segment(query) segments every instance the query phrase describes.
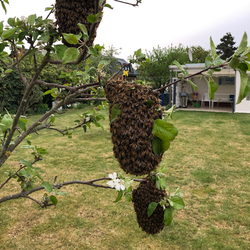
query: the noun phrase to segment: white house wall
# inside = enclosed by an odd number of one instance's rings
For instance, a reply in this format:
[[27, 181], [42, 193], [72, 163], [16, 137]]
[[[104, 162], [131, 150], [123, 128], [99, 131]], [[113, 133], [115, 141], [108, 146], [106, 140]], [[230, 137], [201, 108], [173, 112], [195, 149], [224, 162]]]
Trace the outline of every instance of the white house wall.
[[[250, 113], [250, 100], [246, 100], [246, 98], [244, 98], [240, 104], [235, 105], [235, 113]], [[236, 73], [236, 101], [237, 103], [238, 94], [239, 96], [240, 84], [240, 75], [238, 71]]]

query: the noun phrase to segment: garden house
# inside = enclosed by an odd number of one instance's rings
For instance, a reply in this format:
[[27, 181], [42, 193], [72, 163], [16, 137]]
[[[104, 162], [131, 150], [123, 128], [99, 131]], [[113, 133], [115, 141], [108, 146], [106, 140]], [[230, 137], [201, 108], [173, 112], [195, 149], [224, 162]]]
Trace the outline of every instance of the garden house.
[[[219, 111], [241, 113], [250, 113], [250, 95], [247, 96], [241, 103], [236, 105], [237, 99], [239, 93], [240, 83], [240, 76], [239, 72], [234, 70], [229, 67], [221, 68], [221, 71], [215, 72], [214, 71], [213, 78], [216, 84], [218, 84], [218, 89], [213, 100], [209, 100], [208, 89], [208, 85], [206, 80], [199, 75], [188, 78], [198, 86], [198, 90], [194, 91], [192, 85], [186, 80], [179, 82], [173, 86], [172, 91], [172, 104], [176, 104], [177, 108], [197, 109], [204, 110]], [[189, 75], [193, 75], [193, 74], [205, 69], [205, 64], [200, 63], [198, 64], [190, 64], [182, 65], [184, 69], [188, 70]], [[171, 72], [170, 77], [171, 77], [170, 81], [172, 82], [177, 79], [178, 76], [181, 72], [178, 67], [174, 65], [169, 66]], [[250, 71], [249, 76], [250, 78]]]

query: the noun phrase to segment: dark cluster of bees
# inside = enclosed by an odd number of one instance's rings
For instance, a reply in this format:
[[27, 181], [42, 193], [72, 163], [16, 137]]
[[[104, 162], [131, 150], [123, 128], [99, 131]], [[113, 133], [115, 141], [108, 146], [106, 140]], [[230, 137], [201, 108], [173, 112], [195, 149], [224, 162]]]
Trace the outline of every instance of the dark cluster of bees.
[[111, 120], [113, 107], [118, 104], [121, 111], [116, 120], [110, 124], [110, 129], [112, 136], [113, 148], [114, 154], [120, 164], [120, 167], [127, 173], [135, 175], [149, 175], [140, 184], [137, 189], [133, 189], [132, 199], [137, 217], [137, 221], [142, 230], [149, 234], [155, 234], [160, 232], [164, 227], [164, 210], [159, 204], [153, 213], [149, 218], [147, 213], [148, 207], [151, 202], [160, 202], [166, 195], [165, 191], [156, 188], [156, 183], [151, 180], [150, 172], [155, 169], [162, 159], [162, 154], [157, 156], [154, 153], [152, 147], [152, 130], [155, 119], [162, 119], [162, 110], [160, 104], [160, 100], [157, 93], [153, 91], [150, 87], [128, 82], [116, 80], [108, 83], [105, 88], [106, 96], [109, 102], [109, 115]]
[[164, 227], [164, 211], [162, 207], [158, 204], [152, 215], [149, 218], [147, 212], [148, 207], [151, 202], [160, 202], [166, 195], [165, 191], [156, 188], [155, 182], [151, 180], [151, 176], [149, 176], [144, 179], [145, 181], [141, 182], [137, 189], [134, 189], [132, 195], [132, 200], [134, 204], [134, 208], [137, 216], [137, 221], [142, 230], [149, 234], [155, 234], [160, 232]]
[[134, 175], [141, 175], [148, 174], [157, 167], [162, 158], [162, 154], [157, 156], [153, 153], [152, 144], [152, 133], [151, 133], [155, 119], [161, 119], [162, 115], [159, 96], [149, 87], [138, 84], [116, 80], [118, 81], [113, 81], [107, 84], [105, 88], [106, 96], [110, 104], [109, 106], [110, 118], [111, 120], [111, 112], [114, 105], [118, 104], [121, 111], [121, 113], [114, 122], [111, 123], [110, 128], [112, 135], [113, 148], [114, 154], [120, 164], [120, 167], [127, 173]]
[[[56, 22], [60, 34], [65, 33], [71, 33], [77, 35], [81, 32], [80, 27], [76, 24], [80, 23], [84, 24], [88, 31], [89, 34], [91, 25], [92, 24], [87, 21], [87, 17], [91, 14], [96, 14], [95, 6], [96, 2], [97, 1], [89, 0], [56, 0], [55, 8], [56, 10], [55, 12]], [[94, 40], [96, 36], [96, 31], [97, 30], [95, 30], [92, 37], [90, 39], [87, 43], [87, 46], [92, 46]], [[76, 46], [71, 44], [67, 43], [63, 38], [63, 43], [69, 47]], [[98, 12], [102, 10], [102, 7], [99, 6], [99, 8]], [[96, 28], [97, 29], [98, 25], [97, 24]]]

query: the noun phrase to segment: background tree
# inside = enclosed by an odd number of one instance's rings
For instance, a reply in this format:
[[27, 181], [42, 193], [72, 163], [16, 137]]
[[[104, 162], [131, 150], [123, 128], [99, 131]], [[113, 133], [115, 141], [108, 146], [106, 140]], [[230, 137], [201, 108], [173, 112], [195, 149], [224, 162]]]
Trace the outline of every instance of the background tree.
[[146, 51], [146, 56], [150, 61], [150, 63], [146, 63], [142, 67], [142, 65], [137, 68], [138, 78], [140, 79], [144, 79], [152, 83], [151, 85], [154, 89], [158, 88], [162, 85], [164, 85], [168, 82], [170, 78], [170, 74], [169, 65], [171, 65], [174, 60], [176, 60], [182, 64], [189, 62], [188, 54], [187, 53], [186, 48], [182, 45], [181, 44], [177, 47], [170, 46], [166, 48], [157, 47], [152, 49], [154, 50], [150, 51]]
[[237, 47], [234, 47], [234, 45], [236, 42], [234, 41], [234, 37], [232, 36], [230, 32], [229, 32], [220, 39], [221, 43], [217, 45], [216, 49], [218, 54], [223, 56], [220, 57], [224, 60], [231, 57], [234, 53], [236, 51]]
[[191, 46], [189, 49], [187, 46], [187, 53], [190, 48], [192, 55], [192, 62], [190, 63], [204, 63], [207, 56], [209, 56], [211, 52], [209, 51], [211, 50], [206, 50], [200, 46]]

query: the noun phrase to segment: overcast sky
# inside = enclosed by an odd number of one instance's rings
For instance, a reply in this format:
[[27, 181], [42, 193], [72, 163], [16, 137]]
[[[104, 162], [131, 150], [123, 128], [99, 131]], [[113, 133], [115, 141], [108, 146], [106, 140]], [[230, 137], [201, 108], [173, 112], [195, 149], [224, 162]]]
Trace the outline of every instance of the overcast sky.
[[[98, 29], [98, 35], [95, 42], [105, 46], [107, 48], [112, 45], [116, 48], [121, 48], [119, 57], [126, 59], [130, 55], [136, 50], [140, 48], [145, 52], [145, 50], [151, 50], [159, 45], [160, 47], [177, 46], [181, 43], [185, 46], [199, 45], [206, 49], [209, 49], [209, 38], [211, 35], [216, 46], [220, 42], [220, 38], [228, 32], [234, 36], [237, 47], [242, 37], [245, 30], [250, 38], [250, 0], [240, 0], [232, 2], [225, 0], [211, 0], [207, 1], [195, 0], [180, 0], [176, 1], [158, 0], [142, 0], [142, 4], [136, 7], [119, 3], [111, 0], [106, 1], [115, 8], [112, 10], [105, 8], [104, 17]], [[6, 20], [10, 17], [18, 16], [16, 17], [26, 16], [33, 14], [42, 15], [44, 18], [47, 14], [44, 9], [54, 3], [54, 0], [44, 0], [40, 1], [34, 0], [9, 0], [10, 4], [7, 7], [7, 16], [1, 8], [0, 11], [0, 20]], [[129, 0], [129, 2], [135, 3], [137, 0]]]

